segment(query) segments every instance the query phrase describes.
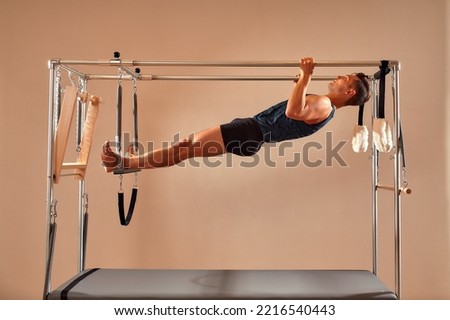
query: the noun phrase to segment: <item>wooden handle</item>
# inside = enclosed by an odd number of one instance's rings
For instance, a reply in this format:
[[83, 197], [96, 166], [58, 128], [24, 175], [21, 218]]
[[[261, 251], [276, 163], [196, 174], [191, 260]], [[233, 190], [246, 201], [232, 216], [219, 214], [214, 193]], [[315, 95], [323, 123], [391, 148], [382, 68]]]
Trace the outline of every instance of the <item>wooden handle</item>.
[[[377, 185], [377, 188], [380, 189], [395, 191], [395, 190], [394, 186], [384, 185]], [[411, 194], [412, 192], [411, 188], [407, 187], [401, 187], [400, 186], [399, 191], [404, 193], [407, 194]]]

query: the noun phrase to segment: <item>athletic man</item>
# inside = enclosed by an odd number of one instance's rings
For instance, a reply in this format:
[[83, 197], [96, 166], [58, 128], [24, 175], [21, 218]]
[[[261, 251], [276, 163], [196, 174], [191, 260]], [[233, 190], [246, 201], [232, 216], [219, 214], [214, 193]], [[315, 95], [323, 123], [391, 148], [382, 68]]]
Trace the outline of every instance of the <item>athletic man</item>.
[[300, 59], [300, 73], [289, 99], [278, 104], [262, 112], [251, 118], [236, 119], [229, 123], [201, 131], [192, 135], [169, 147], [152, 151], [138, 156], [127, 156], [122, 158], [110, 148], [109, 142], [104, 143], [102, 154], [102, 160], [106, 171], [110, 172], [120, 167], [134, 169], [154, 168], [171, 166], [193, 157], [207, 157], [220, 155], [228, 152], [242, 156], [250, 156], [255, 154], [264, 142], [277, 142], [309, 136], [323, 127], [333, 118], [336, 109], [349, 105], [361, 105], [369, 99], [369, 84], [364, 73], [359, 73], [339, 76], [328, 85], [328, 93], [324, 95], [307, 95], [307, 89], [312, 77], [314, 66], [314, 59], [309, 57]]

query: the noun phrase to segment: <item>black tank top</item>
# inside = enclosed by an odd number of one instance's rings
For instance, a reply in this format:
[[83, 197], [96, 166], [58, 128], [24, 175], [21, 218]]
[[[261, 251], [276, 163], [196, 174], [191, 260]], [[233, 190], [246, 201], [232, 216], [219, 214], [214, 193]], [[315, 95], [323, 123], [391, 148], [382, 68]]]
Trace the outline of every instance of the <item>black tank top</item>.
[[332, 104], [332, 110], [327, 118], [319, 123], [311, 125], [299, 120], [288, 118], [285, 114], [288, 100], [279, 103], [258, 114], [253, 117], [258, 124], [263, 134], [264, 142], [278, 142], [295, 139], [311, 135], [323, 127], [333, 118], [335, 111], [335, 106]]

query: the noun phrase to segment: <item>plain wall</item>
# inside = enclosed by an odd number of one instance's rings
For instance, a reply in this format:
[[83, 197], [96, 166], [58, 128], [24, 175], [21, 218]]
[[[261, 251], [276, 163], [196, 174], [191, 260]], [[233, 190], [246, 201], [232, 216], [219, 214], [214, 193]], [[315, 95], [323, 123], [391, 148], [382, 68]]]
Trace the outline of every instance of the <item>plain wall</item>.
[[[403, 295], [405, 299], [450, 299], [449, 176], [449, 142], [449, 36], [450, 2], [445, 0], [309, 1], [269, 0], [116, 1], [61, 1], [1, 0], [0, 5], [1, 62], [0, 83], [1, 158], [0, 299], [40, 299], [43, 291], [46, 241], [46, 183], [48, 96], [48, 60], [53, 58], [74, 59], [111, 59], [114, 51], [121, 51], [123, 59], [146, 60], [281, 60], [312, 56], [319, 60], [365, 60], [396, 59], [401, 61], [401, 101], [409, 183], [414, 193], [403, 198]], [[89, 91], [103, 98], [87, 174], [90, 221], [88, 238], [87, 267], [149, 268], [180, 268], [371, 269], [371, 164], [368, 154], [354, 154], [349, 143], [358, 110], [350, 107], [338, 111], [334, 120], [322, 131], [309, 138], [296, 141], [281, 156], [277, 147], [269, 149], [275, 168], [262, 161], [270, 153], [263, 149], [255, 160], [220, 156], [221, 165], [214, 168], [204, 163], [139, 173], [139, 195], [134, 218], [128, 227], [119, 226], [116, 204], [117, 177], [105, 174], [100, 166], [99, 152], [103, 142], [114, 137], [115, 82], [90, 81]], [[239, 117], [250, 116], [289, 96], [293, 84], [284, 82], [147, 82], [138, 84], [141, 142], [158, 146], [180, 136]], [[77, 182], [71, 178], [65, 178], [54, 188], [58, 202], [58, 231], [53, 272], [53, 288], [77, 273]], [[326, 132], [332, 132], [333, 144], [347, 140], [340, 154], [348, 165], [343, 167], [336, 162], [314, 168], [301, 164], [289, 169], [285, 164], [310, 141], [326, 145]], [[380, 278], [394, 290], [393, 259], [392, 195], [385, 193], [380, 198]], [[388, 183], [392, 181], [392, 161], [383, 154], [380, 178]], [[312, 160], [325, 160], [327, 151], [323, 148], [310, 154]], [[325, 93], [326, 83], [313, 82], [310, 92]], [[358, 70], [321, 70], [316, 73], [335, 75]], [[72, 137], [66, 160], [75, 160], [74, 144]], [[127, 197], [134, 178], [126, 176], [124, 181]], [[142, 68], [144, 73], [165, 73], [164, 69]], [[131, 102], [124, 102], [129, 114], [125, 118], [129, 130]], [[126, 82], [124, 94], [131, 99], [131, 84]], [[388, 109], [392, 105], [389, 86], [387, 92]], [[279, 70], [293, 76], [297, 70]], [[259, 164], [250, 168], [247, 164], [257, 160]], [[370, 122], [370, 113], [366, 112], [366, 123]], [[239, 70], [220, 70], [225, 73]]]

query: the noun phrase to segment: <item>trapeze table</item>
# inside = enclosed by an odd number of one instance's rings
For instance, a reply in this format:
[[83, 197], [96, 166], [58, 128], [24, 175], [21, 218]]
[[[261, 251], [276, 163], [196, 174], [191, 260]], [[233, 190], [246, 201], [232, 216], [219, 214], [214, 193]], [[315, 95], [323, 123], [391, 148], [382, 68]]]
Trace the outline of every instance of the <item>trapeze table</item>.
[[[372, 147], [372, 224], [373, 272], [364, 270], [207, 270], [105, 269], [101, 268], [85, 269], [85, 254], [88, 204], [84, 181], [88, 154], [99, 102], [98, 96], [84, 95], [88, 80], [117, 80], [120, 86], [121, 80], [139, 81], [172, 80], [215, 81], [219, 80], [248, 81], [292, 81], [298, 78], [293, 76], [235, 75], [231, 76], [213, 75], [166, 75], [144, 74], [128, 69], [135, 66], [150, 67], [238, 67], [247, 68], [298, 67], [298, 61], [237, 62], [171, 61], [146, 61], [124, 60], [114, 53], [114, 60], [91, 60], [87, 61], [54, 59], [49, 61], [50, 78], [49, 103], [47, 181], [47, 233], [46, 276], [43, 295], [45, 299], [254, 299], [396, 299], [401, 297], [401, 192], [406, 193], [406, 179], [400, 184], [405, 170], [400, 125], [399, 62], [395, 60], [369, 61], [317, 61], [315, 67], [375, 67], [380, 70], [380, 77], [371, 76], [373, 89], [380, 83], [380, 94], [374, 90], [372, 119], [378, 111], [380, 103], [384, 101], [384, 74], [392, 69], [394, 124], [393, 137], [394, 145], [394, 182], [392, 186], [378, 184], [378, 167], [379, 151]], [[53, 186], [59, 182], [60, 169], [76, 170], [77, 172], [63, 175], [75, 175], [79, 181], [79, 231], [78, 274], [54, 290], [50, 290], [53, 252], [56, 235], [56, 202]], [[395, 292], [390, 291], [377, 276], [378, 262], [378, 190], [394, 191]], [[77, 132], [83, 131], [79, 157], [75, 163], [64, 163], [64, 153], [73, 112], [81, 100], [80, 114], [84, 114], [85, 121], [78, 121]], [[83, 90], [68, 85], [61, 103], [61, 71], [67, 71], [69, 78], [76, 75]], [[91, 73], [90, 66], [103, 66], [113, 68], [118, 74], [109, 72], [102, 74]], [[314, 76], [312, 80], [331, 81], [336, 76]], [[82, 66], [85, 71], [75, 70], [73, 66]], [[70, 111], [60, 114], [61, 106]]]
[[154, 269], [106, 269], [96, 268], [83, 271], [50, 293], [47, 298], [51, 300], [68, 299], [73, 300], [94, 299], [111, 300], [115, 299], [124, 300], [134, 299], [171, 300], [204, 300], [208, 299], [221, 300], [231, 299], [238, 300], [246, 299], [251, 300], [267, 299], [274, 300], [287, 299], [291, 300], [304, 299], [308, 300], [371, 299], [397, 299], [396, 294], [389, 290], [372, 272], [364, 270], [194, 270], [166, 269], [162, 270]]

